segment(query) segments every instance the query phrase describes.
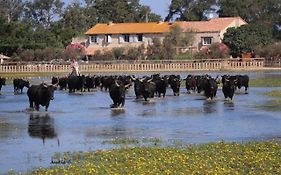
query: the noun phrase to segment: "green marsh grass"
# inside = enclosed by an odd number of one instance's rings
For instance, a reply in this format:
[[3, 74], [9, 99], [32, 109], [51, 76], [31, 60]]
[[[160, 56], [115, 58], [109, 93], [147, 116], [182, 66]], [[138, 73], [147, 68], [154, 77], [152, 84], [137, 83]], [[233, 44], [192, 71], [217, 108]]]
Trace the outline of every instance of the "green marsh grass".
[[251, 80], [250, 78], [249, 86], [252, 87], [281, 87], [281, 79], [279, 78], [258, 78], [260, 79], [255, 79]]
[[144, 147], [124, 148], [109, 150], [100, 150], [93, 152], [80, 152], [66, 153], [62, 155], [62, 159], [70, 161], [65, 165], [56, 165], [49, 168], [38, 168], [26, 174], [29, 174], [100, 174], [157, 174], [246, 174], [281, 174], [281, 144], [273, 141], [271, 142], [230, 143], [223, 142], [186, 146], [182, 148], [172, 147]]

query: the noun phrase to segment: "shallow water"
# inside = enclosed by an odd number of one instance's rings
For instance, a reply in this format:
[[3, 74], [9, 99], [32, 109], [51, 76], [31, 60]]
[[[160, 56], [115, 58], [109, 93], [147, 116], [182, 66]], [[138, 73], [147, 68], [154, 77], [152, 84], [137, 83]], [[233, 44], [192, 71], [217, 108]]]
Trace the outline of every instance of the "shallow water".
[[[111, 100], [108, 93], [97, 90], [90, 92], [70, 94], [66, 91], [55, 91], [55, 99], [51, 102], [48, 113], [41, 107], [39, 112], [28, 110], [28, 100], [25, 88], [23, 94], [14, 95], [11, 84], [3, 87], [0, 99], [0, 174], [12, 169], [18, 171], [26, 171], [39, 166], [49, 167], [53, 156], [56, 152], [77, 151], [84, 151], [113, 148], [117, 145], [103, 144], [103, 142], [117, 137], [122, 138], [160, 138], [167, 145], [178, 141], [184, 144], [215, 142], [222, 140], [229, 141], [269, 140], [281, 138], [281, 110], [280, 106], [275, 106], [274, 99], [263, 95], [266, 92], [280, 88], [250, 88], [250, 93], [246, 95], [242, 91], [236, 93], [232, 102], [225, 101], [221, 90], [218, 91], [217, 98], [211, 101], [198, 94], [187, 94], [185, 88], [181, 87], [181, 95], [177, 97], [172, 96], [172, 90], [168, 88], [166, 98], [154, 98], [149, 102], [135, 99], [132, 87], [126, 95], [126, 103], [123, 109], [110, 109]], [[251, 79], [260, 78], [281, 77], [281, 72], [247, 72]], [[41, 79], [32, 79], [33, 83], [41, 82]], [[214, 77], [218, 72], [212, 72]], [[186, 73], [182, 73], [183, 78]]]

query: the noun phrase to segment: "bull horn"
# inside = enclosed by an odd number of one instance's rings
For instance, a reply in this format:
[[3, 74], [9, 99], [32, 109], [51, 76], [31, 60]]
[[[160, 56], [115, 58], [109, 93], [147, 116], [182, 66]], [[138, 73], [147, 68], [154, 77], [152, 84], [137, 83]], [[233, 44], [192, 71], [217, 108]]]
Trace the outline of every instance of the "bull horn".
[[119, 87], [120, 87], [120, 86], [116, 80], [115, 82], [116, 86]]
[[48, 85], [47, 84], [43, 82], [42, 84], [44, 88], [45, 86], [47, 88]]
[[137, 80], [136, 79], [135, 77], [131, 76], [130, 76], [133, 81]]
[[149, 79], [148, 81], [147, 79], [147, 82], [151, 82], [152, 80], [153, 79]]
[[130, 86], [130, 84], [126, 84], [125, 87], [125, 88], [129, 88]]

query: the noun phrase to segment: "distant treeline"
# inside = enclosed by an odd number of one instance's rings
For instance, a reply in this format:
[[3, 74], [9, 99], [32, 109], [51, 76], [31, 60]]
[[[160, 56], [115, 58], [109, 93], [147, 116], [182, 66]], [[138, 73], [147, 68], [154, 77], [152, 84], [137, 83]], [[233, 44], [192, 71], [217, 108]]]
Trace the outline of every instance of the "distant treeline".
[[[23, 60], [27, 61], [38, 60], [50, 60], [59, 58], [66, 59], [71, 57], [80, 55], [82, 53], [69, 53], [63, 52], [73, 37], [82, 36], [84, 32], [97, 23], [118, 22], [134, 22], [157, 21], [162, 20], [160, 16], [152, 12], [150, 6], [141, 5], [139, 0], [95, 0], [73, 1], [73, 3], [66, 4], [61, 0], [37, 0], [33, 1], [29, 0], [6, 0], [0, 2], [0, 53], [10, 56], [15, 60]], [[202, 0], [193, 0], [189, 1], [181, 0], [171, 0], [171, 3], [167, 10], [167, 15], [164, 21], [179, 20], [187, 21], [200, 20], [207, 20], [209, 14], [215, 14], [221, 17], [235, 16], [239, 16], [249, 23], [251, 27], [245, 27], [241, 29], [234, 29], [230, 30], [224, 42], [230, 49], [230, 55], [237, 55], [242, 52], [246, 52], [256, 50], [270, 44], [280, 41], [281, 35], [280, 29], [281, 21], [281, 0], [275, 0], [269, 1], [265, 0], [256, 1], [254, 0], [245, 1], [241, 0], [232, 1], [222, 0], [212, 0], [208, 1]], [[158, 56], [153, 56], [154, 59], [158, 59]], [[117, 59], [114, 56], [110, 59]], [[172, 60], [176, 57], [170, 57]], [[98, 58], [103, 59], [104, 56]]]

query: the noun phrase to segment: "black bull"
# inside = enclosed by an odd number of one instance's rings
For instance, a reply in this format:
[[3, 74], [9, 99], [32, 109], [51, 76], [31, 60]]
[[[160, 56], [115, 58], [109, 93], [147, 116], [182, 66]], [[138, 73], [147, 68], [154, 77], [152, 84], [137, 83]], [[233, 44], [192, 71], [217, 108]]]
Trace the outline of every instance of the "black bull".
[[49, 101], [54, 99], [54, 87], [51, 85], [42, 84], [38, 85], [32, 85], [27, 91], [28, 99], [29, 97], [30, 108], [33, 108], [35, 104], [35, 108], [38, 112], [39, 108], [39, 105], [45, 106], [45, 111], [47, 111], [50, 103], [51, 102]]
[[81, 90], [81, 92], [83, 91], [85, 82], [85, 77], [84, 75], [80, 76], [75, 76], [71, 75], [73, 76], [69, 76], [67, 80], [69, 91], [69, 93], [74, 92], [76, 91], [74, 90]]
[[14, 88], [14, 92], [18, 92], [20, 89], [21, 94], [22, 92], [24, 87], [25, 87], [29, 88], [30, 84], [29, 81], [21, 79], [14, 79], [13, 82]]
[[212, 99], [216, 96], [218, 87], [217, 82], [215, 79], [209, 77], [205, 77], [207, 78], [204, 78], [204, 85], [203, 87], [205, 95], [207, 98], [208, 100], [209, 98]]
[[128, 85], [125, 86], [123, 83], [122, 82], [114, 81], [111, 86], [109, 90], [109, 94], [113, 102], [113, 105], [112, 103], [111, 108], [123, 107], [125, 103], [125, 89], [127, 88], [126, 86], [130, 86]]
[[235, 80], [226, 78], [224, 81], [222, 89], [225, 99], [230, 98], [232, 100], [234, 95], [235, 87], [236, 80], [235, 82]]

